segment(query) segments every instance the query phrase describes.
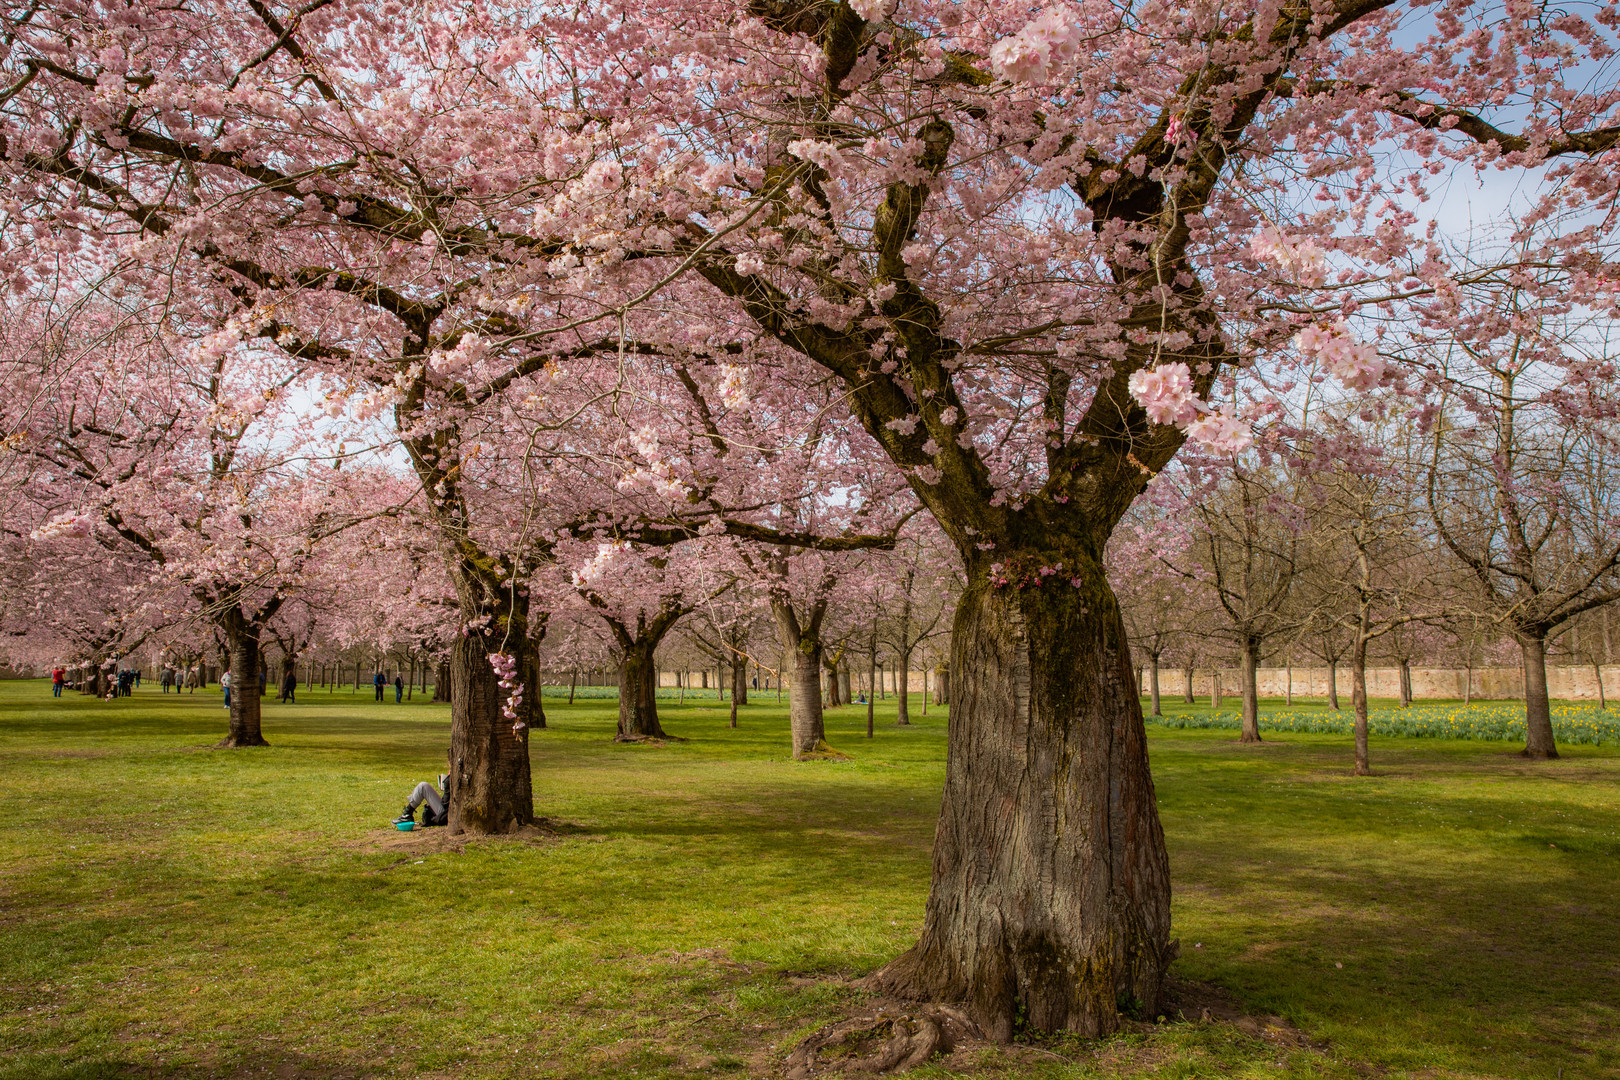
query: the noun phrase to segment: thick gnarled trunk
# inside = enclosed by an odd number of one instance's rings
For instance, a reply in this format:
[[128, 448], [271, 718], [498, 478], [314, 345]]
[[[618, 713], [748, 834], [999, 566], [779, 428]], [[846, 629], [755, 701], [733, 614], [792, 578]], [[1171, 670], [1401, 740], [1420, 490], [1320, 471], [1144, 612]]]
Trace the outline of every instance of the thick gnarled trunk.
[[826, 743], [820, 681], [822, 647], [819, 642], [805, 637], [790, 653], [793, 663], [790, 686], [790, 734], [794, 759], [801, 760], [830, 752], [832, 748]]
[[261, 717], [262, 701], [258, 686], [261, 655], [258, 628], [246, 625], [232, 625], [226, 629], [232, 679], [228, 735], [217, 745], [230, 748], [268, 746], [261, 732]]
[[657, 713], [656, 696], [657, 674], [654, 656], [657, 643], [642, 640], [621, 652], [619, 671], [619, 706], [617, 738], [625, 741], [668, 737], [660, 725]]
[[505, 696], [487, 656], [503, 647], [500, 642], [475, 632], [456, 639], [449, 659], [452, 721], [450, 752], [450, 833], [497, 834], [534, 821], [527, 728], [514, 730], [513, 722], [502, 715]]
[[1165, 968], [1171, 960], [1169, 868], [1149, 769], [1144, 725], [1122, 619], [1099, 566], [1089, 559], [1082, 586], [993, 589], [980, 572], [961, 597], [954, 626], [951, 670], [959, 673], [949, 722], [946, 784], [934, 848], [933, 878], [921, 939], [913, 949], [871, 977], [876, 988], [911, 998], [966, 1002], [972, 1016], [995, 1040], [1008, 1041], [1020, 1016], [1033, 1029], [1100, 1036], [1118, 1029], [1120, 1008], [1155, 1016]]

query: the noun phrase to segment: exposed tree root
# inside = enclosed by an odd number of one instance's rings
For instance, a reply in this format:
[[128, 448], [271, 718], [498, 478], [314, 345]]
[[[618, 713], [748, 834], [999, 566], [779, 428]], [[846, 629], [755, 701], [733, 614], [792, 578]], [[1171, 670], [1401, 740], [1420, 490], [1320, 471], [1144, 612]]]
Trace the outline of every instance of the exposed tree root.
[[802, 1080], [831, 1073], [899, 1073], [917, 1067], [939, 1053], [949, 1053], [953, 1046], [964, 1039], [983, 1038], [977, 1027], [959, 1009], [946, 1005], [925, 1005], [905, 1013], [880, 1012], [875, 1015], [854, 1018], [827, 1025], [800, 1043], [785, 1060], [786, 1080]]
[[268, 747], [269, 743], [260, 736], [257, 740], [228, 736], [215, 745], [220, 748]]
[[639, 743], [660, 746], [667, 742], [675, 742], [682, 743], [690, 740], [666, 734], [654, 735], [628, 734], [616, 734], [612, 741], [619, 743]]

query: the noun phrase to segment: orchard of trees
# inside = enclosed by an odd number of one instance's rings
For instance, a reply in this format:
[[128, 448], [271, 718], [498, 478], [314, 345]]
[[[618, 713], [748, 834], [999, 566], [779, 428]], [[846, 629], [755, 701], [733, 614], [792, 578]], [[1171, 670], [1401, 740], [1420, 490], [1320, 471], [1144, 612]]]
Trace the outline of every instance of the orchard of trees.
[[[741, 723], [749, 695], [788, 687], [793, 758], [831, 757], [823, 710], [915, 672], [951, 711], [947, 771], [921, 939], [870, 979], [896, 997], [961, 1002], [986, 1033], [1116, 1031], [1122, 1001], [1153, 1015], [1172, 959], [1169, 869], [1147, 753], [1139, 671], [1237, 663], [1247, 739], [1259, 738], [1255, 670], [1284, 656], [1353, 671], [1357, 771], [1367, 771], [1365, 670], [1372, 661], [1523, 665], [1530, 758], [1552, 758], [1546, 657], [1611, 661], [1610, 612], [1620, 593], [1616, 212], [1620, 188], [1619, 9], [1343, 0], [1251, 6], [855, 0], [563, 4], [50, 0], [0, 11], [0, 270], [6, 285], [0, 364], [0, 627], [11, 664], [203, 663], [239, 673], [343, 663], [427, 671], [450, 698], [450, 829], [499, 833], [534, 820], [545, 672], [614, 671], [621, 740], [661, 740], [660, 671], [715, 671]], [[259, 695], [232, 696], [225, 746], [262, 746]]]

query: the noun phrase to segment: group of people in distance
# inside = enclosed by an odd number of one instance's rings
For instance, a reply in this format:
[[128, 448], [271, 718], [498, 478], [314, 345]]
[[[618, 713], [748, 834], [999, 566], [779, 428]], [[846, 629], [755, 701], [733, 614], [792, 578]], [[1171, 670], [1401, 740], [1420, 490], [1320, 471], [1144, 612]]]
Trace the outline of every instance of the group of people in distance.
[[[120, 696], [130, 696], [134, 687], [139, 687], [141, 680], [141, 671], [137, 668], [128, 668], [111, 671], [115, 662], [109, 662], [105, 667], [109, 669], [107, 680], [108, 691], [106, 696], [108, 700]], [[79, 689], [91, 678], [87, 673], [70, 682], [69, 669], [59, 664], [51, 672], [53, 697], [61, 697], [64, 688], [70, 684]], [[89, 665], [80, 665], [79, 669], [88, 671]]]
[[[178, 694], [183, 688], [194, 693], [197, 687], [206, 685], [201, 669], [197, 665], [181, 668], [165, 664], [159, 671], [159, 680], [163, 693], [168, 694], [172, 688]], [[141, 672], [137, 667], [118, 671], [111, 679], [111, 696], [128, 696], [132, 689], [141, 686]], [[278, 684], [278, 702], [296, 703], [295, 693], [298, 683], [294, 673], [290, 670]], [[64, 687], [72, 683], [67, 666], [57, 665], [51, 672], [53, 696], [60, 697]], [[223, 691], [225, 708], [230, 706], [232, 686], [232, 672], [226, 668], [220, 675], [219, 684]], [[375, 701], [385, 701], [385, 690], [390, 681], [380, 669], [374, 675]], [[403, 700], [405, 685], [402, 674], [396, 672], [392, 680], [396, 704]], [[258, 684], [261, 694], [265, 687], [266, 673], [261, 669]]]
[[[425, 805], [421, 824], [426, 827], [446, 825], [448, 818], [448, 777], [441, 774], [437, 787], [427, 782], [417, 784], [396, 823], [414, 822], [416, 809]], [[184, 687], [193, 693], [204, 679], [198, 666], [179, 668], [165, 664], [159, 671], [159, 681], [165, 695], [173, 688], [177, 694]], [[118, 670], [111, 682], [109, 697], [127, 696], [140, 685], [141, 673], [137, 667]], [[296, 703], [297, 678], [290, 670], [279, 684], [278, 701]], [[67, 667], [56, 665], [51, 672], [53, 696], [60, 697], [70, 678]], [[219, 684], [223, 691], [223, 707], [230, 708], [233, 685], [232, 671], [226, 669], [220, 675]], [[376, 701], [384, 701], [389, 680], [380, 669], [373, 677]], [[396, 703], [403, 701], [404, 677], [396, 672], [392, 681]], [[264, 691], [266, 673], [261, 668], [258, 681], [260, 693]]]
[[[375, 692], [375, 700], [380, 702], [385, 700], [385, 689], [388, 684], [385, 674], [380, 670], [374, 674], [373, 681]], [[402, 675], [396, 672], [392, 682], [395, 693], [395, 702], [399, 704], [403, 700], [404, 682]]]
[[201, 683], [201, 673], [196, 665], [181, 669], [165, 665], [159, 672], [159, 681], [164, 693], [168, 693], [172, 687], [177, 694], [184, 687], [193, 692]]

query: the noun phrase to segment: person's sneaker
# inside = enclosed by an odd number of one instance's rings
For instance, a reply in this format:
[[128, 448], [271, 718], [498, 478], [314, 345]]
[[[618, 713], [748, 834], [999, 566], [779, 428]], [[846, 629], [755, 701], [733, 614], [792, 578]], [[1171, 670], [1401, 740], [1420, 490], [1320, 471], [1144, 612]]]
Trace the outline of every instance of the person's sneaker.
[[392, 822], [396, 824], [407, 822], [414, 822], [414, 809], [408, 805], [406, 805], [401, 815]]

